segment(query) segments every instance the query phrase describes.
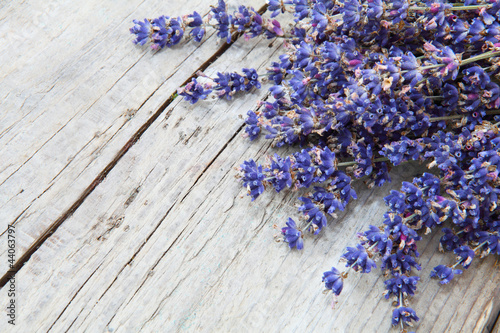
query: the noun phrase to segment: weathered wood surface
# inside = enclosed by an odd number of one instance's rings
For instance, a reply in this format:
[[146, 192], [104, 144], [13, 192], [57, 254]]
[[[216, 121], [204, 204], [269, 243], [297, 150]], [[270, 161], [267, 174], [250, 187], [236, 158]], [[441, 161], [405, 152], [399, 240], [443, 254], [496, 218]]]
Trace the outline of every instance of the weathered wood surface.
[[[188, 41], [169, 51], [168, 56], [158, 57], [146, 48], [134, 47], [128, 30], [134, 18], [155, 17], [165, 13], [175, 16], [198, 10], [202, 15], [209, 12], [209, 3], [202, 0], [183, 2], [140, 1], [114, 2], [90, 1], [79, 7], [70, 1], [55, 0], [51, 2], [37, 1], [21, 4], [14, 2], [0, 10], [2, 41], [1, 45], [2, 63], [0, 89], [2, 101], [0, 116], [0, 155], [3, 161], [0, 168], [1, 243], [5, 241], [7, 224], [14, 223], [22, 233], [18, 241], [18, 255], [23, 253], [78, 199], [100, 172], [108, 166], [119, 152], [142, 126], [160, 109], [171, 94], [222, 47], [211, 31], [210, 37], [200, 44]], [[257, 8], [264, 4], [264, 0], [252, 0], [247, 3]], [[0, 270], [5, 271], [6, 263], [0, 261]], [[5, 248], [0, 248], [0, 255], [5, 255]], [[231, 6], [236, 7], [235, 1], [230, 1]]]
[[[293, 206], [299, 193], [266, 193], [252, 204], [234, 178], [234, 167], [249, 158], [258, 160], [275, 151], [264, 139], [253, 143], [242, 137], [244, 123], [238, 116], [253, 108], [257, 99], [266, 97], [265, 89], [229, 102], [223, 100], [202, 102], [193, 106], [176, 98], [123, 156], [70, 217], [50, 236], [16, 275], [19, 308], [16, 328], [6, 326], [5, 331], [145, 332], [164, 331], [272, 331], [397, 332], [390, 325], [391, 304], [382, 297], [383, 283], [378, 271], [364, 276], [351, 275], [335, 309], [330, 309], [331, 296], [322, 295], [321, 273], [337, 263], [344, 246], [354, 245], [356, 234], [370, 224], [378, 224], [385, 209], [381, 198], [404, 179], [410, 179], [417, 171], [416, 166], [395, 169], [392, 185], [371, 190], [356, 182], [359, 198], [315, 240], [307, 239], [303, 252], [292, 251], [273, 240], [274, 224], [282, 225], [287, 216], [298, 216]], [[218, 49], [212, 37], [198, 48], [190, 43], [156, 54], [133, 46], [127, 33], [131, 19], [158, 15], [160, 2], [100, 3], [77, 10], [68, 3], [56, 2], [61, 11], [50, 19], [58, 21], [59, 32], [46, 35], [36, 29], [47, 60], [56, 57], [42, 76], [38, 63], [21, 63], [2, 69], [2, 128], [0, 145], [2, 159], [1, 212], [5, 224], [16, 220], [20, 252], [27, 248], [75, 201], [153, 113], [157, 112], [171, 93]], [[500, 276], [492, 258], [477, 263], [449, 285], [443, 287], [428, 277], [432, 267], [452, 259], [436, 251], [440, 234], [425, 237], [420, 246], [422, 269], [418, 293], [412, 302], [421, 319], [417, 332], [478, 332], [491, 328], [499, 308]], [[279, 54], [278, 42], [237, 40], [205, 73], [246, 67], [264, 67]], [[12, 24], [25, 20], [37, 7], [32, 4], [17, 8], [13, 2], [0, 10], [0, 17]], [[162, 4], [167, 14], [179, 15], [209, 4], [200, 2]], [[75, 37], [80, 29], [69, 28], [74, 21], [89, 25], [86, 42]], [[35, 40], [19, 52], [19, 56], [37, 54]], [[95, 16], [95, 7], [106, 9], [107, 24]], [[1, 291], [0, 304], [7, 304], [7, 292]], [[20, 75], [34, 78], [21, 85]], [[72, 102], [64, 102], [64, 96], [73, 96]], [[102, 66], [113, 69], [103, 74]]]

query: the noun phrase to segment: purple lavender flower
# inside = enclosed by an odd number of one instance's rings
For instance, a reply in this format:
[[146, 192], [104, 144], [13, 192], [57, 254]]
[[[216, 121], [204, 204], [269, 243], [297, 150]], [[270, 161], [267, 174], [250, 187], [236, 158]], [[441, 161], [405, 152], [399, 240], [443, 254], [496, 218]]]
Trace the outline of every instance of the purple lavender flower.
[[499, 255], [500, 253], [500, 236], [497, 234], [499, 233], [489, 233], [487, 249], [488, 249], [487, 252], [488, 254], [491, 253]]
[[249, 33], [245, 34], [245, 39], [248, 40], [249, 38], [253, 38], [258, 36], [262, 34], [263, 28], [263, 24], [264, 22], [261, 16], [256, 12], [253, 13], [253, 18], [250, 23], [250, 27], [248, 28], [248, 32]]
[[426, 204], [423, 200], [423, 193], [418, 187], [411, 183], [407, 182], [402, 182], [401, 192], [405, 193], [405, 200], [407, 204], [407, 208], [411, 213], [414, 209], [418, 209], [421, 208]]
[[277, 100], [285, 96], [285, 94], [283, 86], [279, 85], [275, 85], [269, 88], [269, 89], [273, 95], [273, 97]]
[[248, 118], [244, 121], [247, 125], [245, 129], [245, 131], [248, 135], [248, 136], [251, 141], [255, 140], [258, 136], [261, 130], [259, 125], [258, 116], [253, 111], [249, 110], [247, 113]]
[[214, 78], [214, 81], [217, 85], [213, 88], [216, 90], [219, 97], [220, 98], [226, 97], [226, 99], [230, 100], [236, 89], [232, 84], [233, 83], [233, 79], [229, 73], [224, 73], [218, 72], [217, 74], [217, 78]]
[[362, 242], [363, 246], [366, 243], [376, 251], [383, 257], [390, 255], [393, 247], [393, 243], [388, 234], [383, 230], [372, 225], [370, 225], [368, 230], [360, 234], [359, 237], [363, 240]]
[[286, 143], [291, 145], [295, 143], [299, 140], [298, 132], [296, 128], [294, 120], [287, 117], [279, 116], [275, 117], [271, 120], [272, 126], [265, 126], [269, 133], [266, 137], [266, 139], [275, 138], [275, 145], [279, 147]]
[[203, 24], [203, 20], [200, 14], [195, 11], [191, 14], [190, 14], [187, 16], [189, 24], [188, 22], [188, 25], [190, 27], [199, 27]]
[[423, 173], [421, 177], [414, 178], [413, 183], [417, 186], [422, 190], [423, 195], [431, 197], [433, 197], [440, 194], [440, 182], [439, 178], [429, 173]]
[[153, 43], [151, 47], [156, 50], [161, 49], [165, 47], [171, 47], [179, 43], [183, 36], [184, 32], [182, 26], [182, 22], [181, 18], [172, 18], [168, 16], [161, 16], [153, 20], [153, 25], [155, 33], [153, 33], [152, 38]]
[[384, 3], [380, 0], [373, 0], [368, 2], [368, 9], [366, 13], [369, 20], [379, 20], [383, 14], [384, 10]]
[[263, 181], [265, 179], [265, 175], [263, 174], [261, 165], [257, 166], [257, 165], [251, 158], [249, 161], [245, 161], [241, 164], [240, 169], [242, 176], [243, 186], [248, 189], [248, 195], [250, 195], [253, 201], [261, 194], [262, 194], [264, 190]]
[[384, 200], [387, 206], [392, 210], [398, 213], [398, 214], [402, 214], [406, 209], [407, 205], [405, 201], [405, 195], [399, 191], [391, 190], [390, 194], [384, 198]]
[[308, 221], [312, 222], [317, 228], [314, 234], [318, 234], [321, 230], [327, 223], [327, 219], [324, 213], [319, 206], [314, 203], [310, 198], [306, 197], [298, 197], [304, 204], [297, 209], [308, 217]]
[[456, 19], [451, 26], [451, 34], [453, 38], [453, 40], [452, 38], [454, 44], [458, 44], [462, 42], [465, 38], [466, 39], [469, 33], [469, 29], [468, 26], [469, 26], [464, 20], [460, 19]]
[[456, 108], [458, 104], [459, 94], [457, 87], [449, 83], [446, 83], [443, 88], [442, 91], [443, 98], [442, 105], [446, 106], [450, 106], [452, 108]]
[[403, 275], [396, 273], [394, 278], [389, 279], [383, 282], [386, 286], [385, 298], [388, 300], [391, 294], [397, 296], [401, 293], [412, 296], [416, 289], [417, 284], [420, 279], [418, 276], [409, 276]]
[[312, 183], [317, 181], [316, 176], [316, 168], [312, 160], [308, 150], [305, 149], [300, 152], [294, 154], [295, 160], [296, 160], [295, 165], [298, 171], [296, 176], [299, 187], [310, 187]]
[[203, 28], [202, 27], [203, 21], [201, 15], [195, 11], [194, 10], [193, 14], [188, 14], [187, 19], [189, 23], [187, 25], [193, 29], [190, 31], [190, 35], [193, 37], [196, 42], [201, 42], [202, 39], [205, 33], [205, 29]]
[[222, 0], [218, 0], [218, 7], [212, 7], [211, 10], [213, 17], [217, 22], [216, 28], [217, 30], [217, 36], [222, 39], [226, 38], [228, 45], [231, 41], [231, 36], [230, 27], [232, 20], [232, 16], [227, 14], [226, 9], [226, 3]]
[[296, 247], [299, 250], [303, 249], [303, 244], [302, 233], [299, 229], [298, 231], [296, 224], [294, 220], [290, 218], [289, 217], [286, 223], [287, 227], [283, 227], [282, 229], [282, 233], [284, 237], [284, 239], [288, 244], [291, 249]]
[[271, 175], [269, 181], [273, 186], [278, 193], [285, 188], [292, 186], [291, 163], [290, 157], [282, 158], [279, 155], [275, 154], [271, 161], [270, 166], [264, 170]]
[[359, 142], [352, 147], [353, 154], [355, 158], [356, 163], [356, 167], [354, 171], [354, 175], [358, 178], [365, 176], [370, 175], [373, 170], [372, 161], [373, 154], [371, 145], [367, 145], [363, 142]]
[[357, 195], [354, 189], [352, 189], [351, 184], [352, 179], [343, 172], [338, 170], [331, 175], [332, 180], [328, 186], [328, 190], [332, 191], [336, 191], [339, 200], [342, 205], [339, 209], [343, 211], [345, 207], [351, 199], [357, 200]]
[[376, 268], [375, 262], [371, 259], [363, 246], [357, 243], [356, 247], [347, 247], [346, 252], [341, 256], [347, 261], [346, 268], [350, 266], [357, 271], [361, 270], [362, 273], [369, 273], [372, 268]]
[[344, 4], [342, 12], [343, 22], [346, 30], [350, 29], [355, 28], [355, 25], [360, 21], [361, 17], [362, 6], [361, 5], [358, 0], [344, 0], [343, 2]]
[[464, 77], [463, 78], [464, 82], [468, 84], [477, 86], [481, 88], [481, 89], [485, 89], [486, 85], [490, 83], [490, 78], [488, 74], [484, 70], [484, 69], [478, 66], [473, 66], [463, 70]]
[[412, 320], [413, 321], [418, 321], [419, 319], [416, 314], [416, 312], [412, 309], [408, 307], [406, 307], [400, 306], [393, 311], [392, 321], [392, 325], [396, 326], [397, 325], [401, 322], [405, 324], [410, 324]]
[[272, 18], [276, 17], [280, 12], [284, 14], [285, 10], [284, 4], [282, 0], [267, 0], [268, 6], [267, 10], [271, 12], [272, 12], [271, 17]]
[[389, 269], [393, 273], [398, 273], [403, 274], [410, 273], [412, 268], [419, 270], [421, 269], [421, 266], [418, 264], [413, 256], [408, 254], [405, 254], [403, 250], [398, 250], [397, 252], [388, 256], [384, 257], [381, 265], [381, 269]]
[[463, 267], [464, 269], [468, 269], [470, 266], [475, 255], [475, 252], [467, 246], [462, 246], [460, 247], [455, 249], [454, 252], [457, 256], [457, 259]]
[[212, 89], [207, 89], [209, 85], [203, 85], [197, 82], [196, 78], [193, 78], [190, 83], [183, 87], [178, 89], [178, 94], [184, 97], [188, 101], [192, 104], [194, 104], [200, 99], [205, 99], [211, 93]]
[[307, 0], [293, 0], [293, 4], [295, 5], [295, 11], [294, 16], [296, 16], [296, 21], [302, 20], [307, 17], [309, 16], [309, 4]]
[[144, 45], [145, 43], [149, 41], [153, 32], [153, 29], [150, 21], [146, 19], [144, 19], [144, 21], [137, 20], [133, 20], [134, 26], [130, 29], [130, 33], [135, 34], [137, 38], [133, 41], [135, 45], [136, 44]]
[[[391, 182], [391, 178], [389, 174], [389, 169], [387, 163], [383, 162], [375, 162], [374, 165], [374, 172], [372, 172], [370, 176], [371, 180], [375, 185], [380, 187], [381, 186], [387, 182]], [[369, 188], [371, 186], [369, 182], [368, 184]]]
[[411, 86], [415, 86], [423, 77], [419, 70], [420, 66], [415, 56], [410, 52], [409, 52], [402, 56], [401, 70], [407, 71], [402, 75], [406, 82], [408, 82]]
[[463, 240], [456, 235], [451, 229], [447, 228], [443, 228], [442, 231], [445, 234], [441, 237], [440, 242], [440, 247], [441, 247], [448, 251], [454, 250], [458, 248], [463, 242]]
[[411, 140], [404, 136], [398, 141], [394, 141], [384, 146], [380, 154], [387, 157], [393, 165], [398, 165], [404, 162], [411, 160], [422, 160], [422, 152], [425, 150], [422, 144], [416, 140]]
[[335, 163], [336, 165], [336, 158], [335, 153], [331, 151], [327, 146], [325, 149], [320, 152], [320, 159], [319, 170], [321, 171], [321, 175], [319, 178], [319, 182], [323, 182], [335, 172], [336, 170]]
[[284, 32], [282, 31], [280, 23], [276, 20], [268, 20], [267, 22], [266, 29], [264, 33], [268, 39], [270, 39], [279, 36], [283, 36]]
[[439, 278], [441, 284], [446, 284], [450, 282], [453, 278], [454, 276], [458, 274], [462, 274], [462, 270], [454, 269], [451, 267], [443, 265], [439, 265], [433, 268], [435, 269], [431, 272], [430, 276]]
[[243, 86], [245, 91], [250, 91], [254, 86], [258, 89], [262, 88], [261, 87], [261, 85], [258, 80], [259, 76], [256, 71], [256, 70], [252, 68], [248, 69], [247, 68], [243, 68], [242, 70], [246, 78], [246, 79]]
[[239, 6], [238, 11], [234, 13], [231, 23], [236, 27], [237, 27], [238, 32], [240, 32], [244, 31], [249, 28], [253, 20], [253, 17], [256, 13], [254, 9], [250, 7], [243, 6]]
[[329, 271], [324, 272], [323, 275], [322, 282], [325, 282], [325, 286], [327, 290], [332, 290], [333, 293], [338, 296], [342, 292], [343, 286], [343, 279], [341, 274], [335, 267], [331, 267], [333, 268]]
[[311, 196], [313, 197], [307, 196], [319, 204], [321, 208], [321, 210], [327, 214], [332, 215], [337, 210], [344, 210], [344, 204], [338, 200], [335, 192], [331, 192], [327, 189], [322, 187], [314, 186], [314, 191]]
[[392, 1], [392, 8], [389, 12], [388, 19], [391, 20], [391, 24], [394, 25], [406, 19], [407, 15], [407, 10], [409, 6], [408, 2], [404, 0], [394, 0], [396, 1]]
[[312, 12], [312, 18], [311, 23], [312, 25], [318, 32], [323, 33], [325, 30], [328, 24], [328, 19], [325, 15], [327, 11], [326, 6], [322, 3], [318, 3], [314, 5]]

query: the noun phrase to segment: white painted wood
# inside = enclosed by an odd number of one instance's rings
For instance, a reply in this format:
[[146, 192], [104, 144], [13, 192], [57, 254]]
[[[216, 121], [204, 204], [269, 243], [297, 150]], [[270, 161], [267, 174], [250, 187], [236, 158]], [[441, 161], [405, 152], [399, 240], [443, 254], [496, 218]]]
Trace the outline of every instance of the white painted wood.
[[[0, 9], [0, 61], [2, 65], [0, 72], [0, 151], [1, 160], [0, 165], [0, 243], [4, 243], [7, 224], [14, 222], [18, 230], [18, 257], [22, 254], [51, 224], [79, 198], [84, 190], [111, 161], [130, 138], [175, 91], [188, 78], [220, 48], [212, 30], [201, 45], [191, 41], [184, 42], [172, 49], [154, 53], [149, 48], [134, 46], [128, 29], [133, 25], [132, 19], [153, 18], [162, 14], [181, 15], [197, 10], [202, 14], [208, 13], [211, 2], [204, 0], [195, 0], [187, 2], [171, 1], [89, 1], [79, 4], [67, 0], [33, 1], [15, 1]], [[264, 0], [254, 0], [246, 2], [257, 8], [265, 4]], [[0, 273], [7, 270], [5, 261], [0, 261]], [[0, 257], [4, 257], [6, 249], [0, 246]], [[235, 10], [237, 1], [227, 1]]]
[[[392, 185], [368, 191], [360, 181], [355, 184], [359, 198], [316, 239], [307, 239], [303, 252], [289, 250], [286, 245], [275, 243], [273, 224], [282, 225], [287, 216], [297, 216], [294, 199], [301, 194], [288, 192], [277, 195], [270, 191], [252, 203], [234, 178], [234, 167], [249, 158], [258, 160], [275, 151], [262, 139], [252, 143], [241, 137], [243, 121], [236, 116], [244, 115], [265, 92], [260, 91], [233, 101], [203, 102], [192, 106], [176, 98], [167, 117], [159, 118], [79, 208], [35, 254], [17, 276], [20, 306], [17, 330], [43, 331], [134, 332], [212, 331], [231, 332], [280, 332], [285, 331], [332, 332], [397, 332], [390, 325], [391, 303], [382, 298], [383, 280], [378, 271], [364, 276], [350, 275], [335, 311], [330, 308], [331, 296], [322, 295], [321, 273], [336, 264], [343, 249], [356, 241], [356, 234], [370, 224], [379, 224], [385, 209], [381, 198], [417, 173], [416, 165], [395, 168]], [[452, 260], [436, 251], [439, 233], [421, 241], [422, 282], [412, 304], [422, 319], [418, 332], [472, 331], [486, 309], [497, 308], [500, 278], [491, 258], [480, 265], [476, 263], [450, 285], [442, 287], [428, 276], [433, 266]], [[266, 42], [238, 42], [206, 72], [212, 72], [243, 64], [247, 66], [266, 65], [272, 56]], [[6, 304], [7, 295], [0, 293], [0, 304]]]

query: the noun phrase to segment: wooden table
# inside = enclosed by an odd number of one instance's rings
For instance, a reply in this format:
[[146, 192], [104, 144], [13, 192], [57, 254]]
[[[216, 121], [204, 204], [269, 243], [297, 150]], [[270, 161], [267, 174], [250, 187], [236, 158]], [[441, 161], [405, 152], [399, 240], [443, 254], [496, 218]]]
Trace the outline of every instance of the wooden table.
[[[135, 46], [128, 31], [134, 18], [186, 15], [195, 10], [206, 16], [211, 2], [203, 0], [177, 1], [136, 0], [122, 1], [15, 0], [2, 2], [0, 10], [0, 231], [1, 308], [9, 305], [8, 224], [14, 225], [16, 241], [16, 326], [8, 325], [6, 313], [0, 315], [1, 332], [171, 332], [178, 331], [265, 332], [297, 331], [316, 332], [397, 332], [390, 325], [391, 303], [383, 298], [383, 278], [378, 271], [365, 275], [351, 275], [334, 311], [330, 307], [331, 295], [323, 295], [322, 273], [338, 263], [343, 248], [355, 244], [356, 234], [370, 224], [380, 225], [385, 207], [381, 198], [417, 173], [415, 166], [394, 169], [392, 183], [382, 188], [368, 189], [361, 183], [355, 183], [359, 198], [317, 238], [307, 238], [304, 251], [290, 251], [285, 244], [275, 243], [273, 224], [283, 225], [287, 216], [299, 216], [293, 206], [300, 193], [288, 192], [277, 195], [269, 191], [252, 203], [234, 177], [234, 167], [251, 158], [262, 161], [266, 154], [292, 152], [294, 148], [274, 150], [264, 138], [252, 143], [243, 137], [245, 112], [256, 108], [256, 100], [268, 98], [267, 86], [232, 100], [207, 100], [193, 106], [172, 94], [200, 68], [209, 75], [254, 66], [260, 73], [281, 54], [279, 40], [254, 39], [246, 42], [241, 37], [232, 45], [218, 43], [212, 29], [200, 45], [191, 41], [156, 53], [147, 48]], [[493, 259], [477, 260], [467, 272], [444, 287], [428, 277], [434, 265], [451, 263], [451, 256], [437, 252], [438, 231], [421, 240], [421, 282], [412, 303], [421, 319], [417, 332], [476, 332], [492, 330], [500, 307], [500, 276]], [[245, 3], [262, 11], [265, 1], [252, 0]], [[228, 1], [233, 12], [237, 1]]]

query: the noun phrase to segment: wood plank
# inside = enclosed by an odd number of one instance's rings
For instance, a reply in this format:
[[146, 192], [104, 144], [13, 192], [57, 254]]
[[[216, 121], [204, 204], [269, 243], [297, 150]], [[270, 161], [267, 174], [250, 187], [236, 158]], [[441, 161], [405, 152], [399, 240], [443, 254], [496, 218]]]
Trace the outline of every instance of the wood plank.
[[[2, 27], [0, 34], [7, 37], [0, 47], [2, 66], [0, 86], [3, 102], [0, 106], [0, 155], [2, 159], [0, 175], [0, 243], [4, 243], [7, 224], [14, 223], [18, 229], [18, 256], [22, 255], [71, 205], [75, 203], [100, 172], [110, 163], [134, 134], [159, 110], [172, 93], [203, 64], [221, 48], [213, 34], [200, 45], [191, 41], [184, 42], [170, 50], [156, 54], [147, 48], [135, 47], [128, 31], [133, 18], [156, 17], [162, 13], [181, 15], [197, 10], [201, 13], [208, 13], [210, 1], [196, 0], [186, 3], [175, 1], [129, 1], [124, 4], [119, 2], [87, 1], [84, 6], [76, 6], [70, 1], [57, 0], [47, 3], [43, 1], [15, 2], [1, 9]], [[15, 33], [21, 25], [33, 38], [27, 38], [18, 47], [14, 47], [24, 32]], [[257, 8], [264, 4], [264, 0], [253, 0], [246, 3]], [[1, 261], [0, 272], [7, 272], [6, 261]], [[0, 257], [4, 257], [6, 249], [0, 248]], [[230, 2], [233, 10], [237, 1]]]
[[[260, 91], [229, 103], [225, 101], [207, 102], [192, 106], [176, 99], [166, 118], [159, 118], [131, 149], [82, 205], [33, 256], [17, 277], [21, 305], [29, 301], [29, 310], [18, 309], [20, 329], [28, 325], [36, 330], [113, 331], [270, 331], [390, 331], [391, 303], [382, 299], [383, 284], [378, 273], [349, 277], [336, 310], [329, 308], [331, 298], [322, 294], [321, 273], [337, 263], [342, 250], [355, 242], [355, 235], [369, 224], [379, 224], [385, 208], [381, 199], [391, 189], [399, 188], [401, 180], [411, 179], [419, 169], [414, 164], [395, 168], [392, 185], [369, 190], [357, 182], [358, 199], [315, 240], [308, 239], [302, 252], [290, 251], [285, 244], [275, 244], [273, 225], [283, 223], [287, 216], [298, 216], [293, 205], [300, 192], [276, 195], [270, 191], [252, 203], [235, 181], [233, 168], [248, 158], [262, 159], [263, 155], [274, 152], [263, 139], [252, 144], [240, 136], [244, 129], [237, 115], [243, 115], [264, 92]], [[449, 326], [466, 328], [478, 321], [490, 301], [497, 308], [500, 277], [489, 258], [481, 267], [477, 264], [448, 286], [442, 287], [427, 277], [433, 265], [451, 259], [436, 252], [439, 234], [422, 240], [422, 262], [426, 264], [413, 305], [422, 319], [420, 331], [444, 332]], [[271, 57], [267, 42], [242, 43], [238, 40], [209, 70], [216, 71], [240, 64], [264, 66]], [[5, 304], [7, 297], [1, 293], [0, 304]]]

